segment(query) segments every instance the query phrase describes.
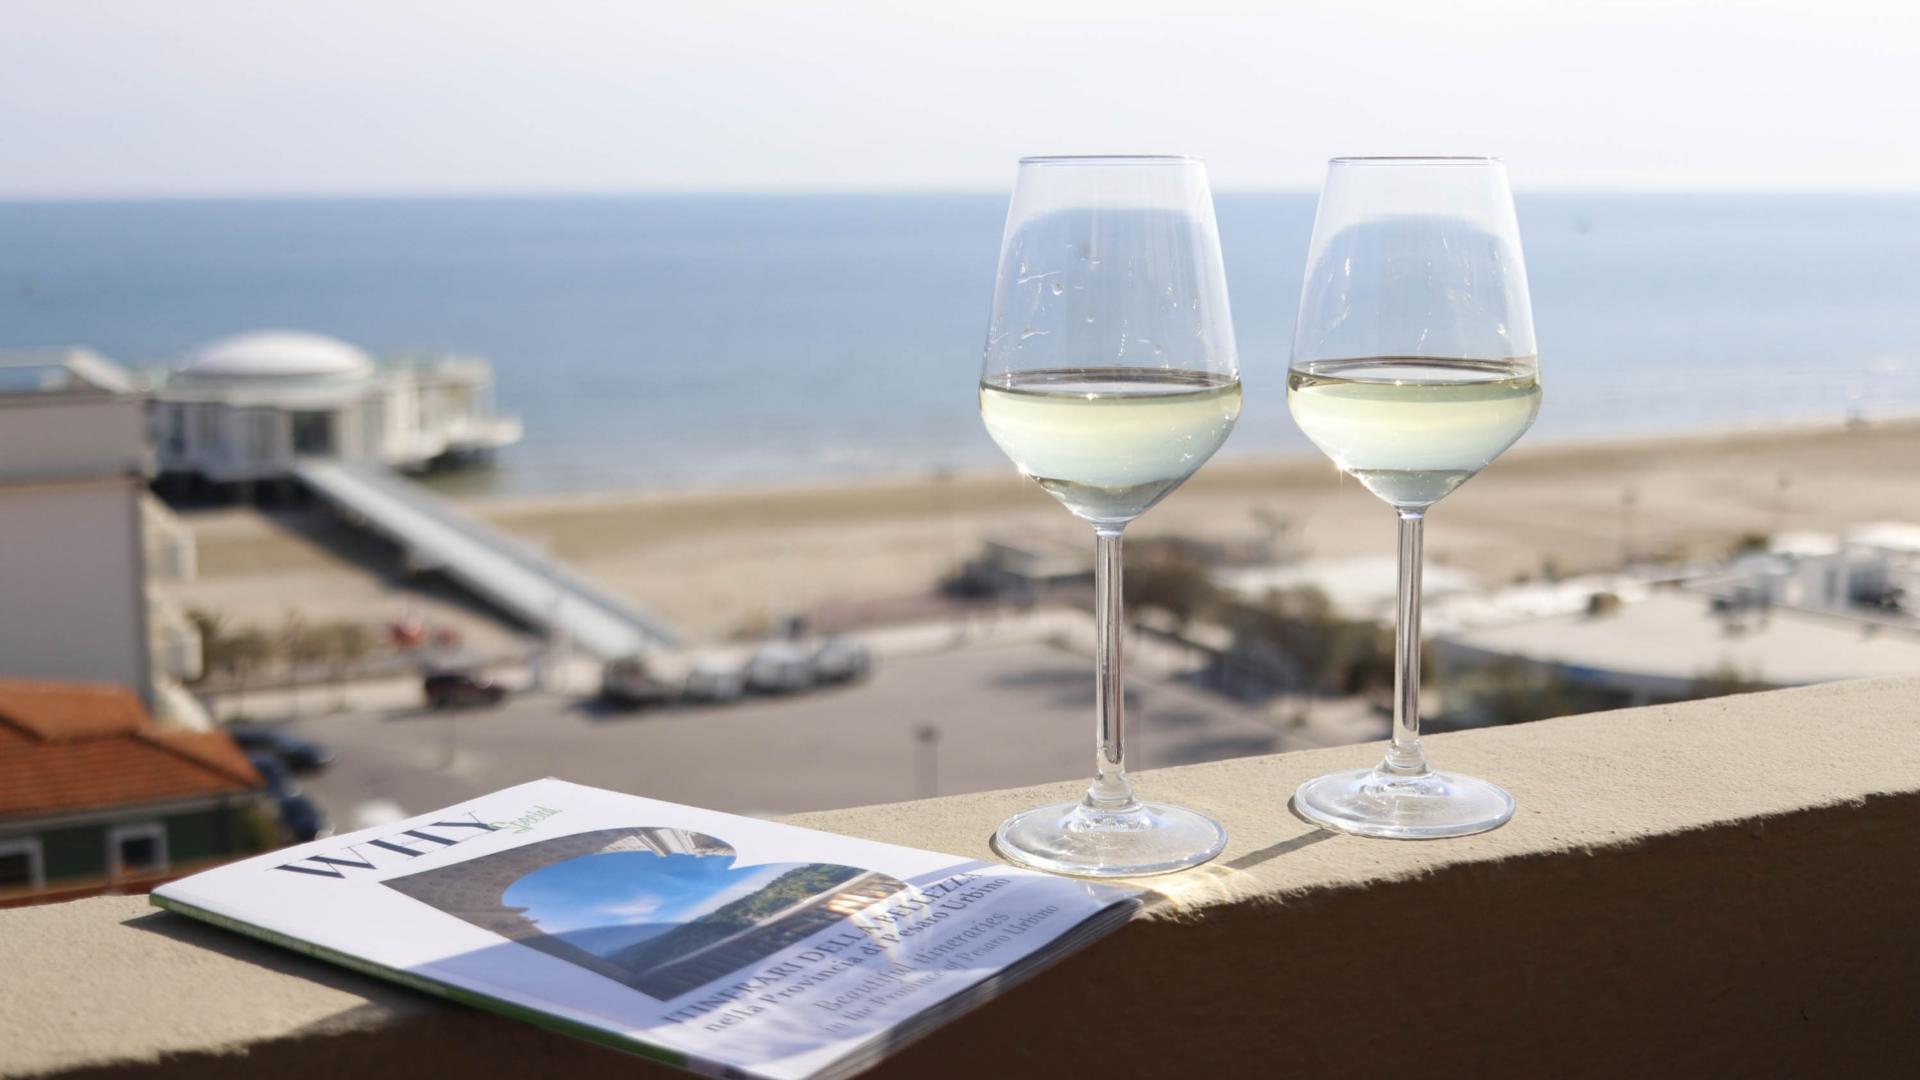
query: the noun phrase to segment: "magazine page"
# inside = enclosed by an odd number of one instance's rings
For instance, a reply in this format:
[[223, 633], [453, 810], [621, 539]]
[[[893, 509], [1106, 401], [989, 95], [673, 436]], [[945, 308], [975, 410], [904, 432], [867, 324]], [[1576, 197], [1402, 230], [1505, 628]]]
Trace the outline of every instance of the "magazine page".
[[288, 848], [205, 872], [154, 890], [154, 903], [366, 970], [714, 1075], [797, 1078], [844, 1070], [899, 1035], [896, 1029], [967, 993], [1070, 946], [1103, 918], [1115, 925], [1139, 903], [1137, 891], [676, 805], [548, 779], [517, 786], [395, 824]]

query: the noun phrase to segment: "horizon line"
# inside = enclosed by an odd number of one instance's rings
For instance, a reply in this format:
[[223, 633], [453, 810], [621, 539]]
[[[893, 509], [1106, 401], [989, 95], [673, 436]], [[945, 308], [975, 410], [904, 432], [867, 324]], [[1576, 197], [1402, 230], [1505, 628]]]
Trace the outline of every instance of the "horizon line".
[[[56, 193], [30, 191], [0, 191], [0, 204], [55, 204], [363, 202], [658, 198], [782, 198], [940, 196], [1005, 196], [1012, 187], [906, 185], [891, 187], [810, 187], [764, 188], [717, 185], [704, 187], [554, 188], [446, 189], [409, 188], [332, 191], [220, 191]], [[1650, 186], [1633, 184], [1590, 186], [1554, 183], [1516, 188], [1515, 196], [1544, 195], [1789, 197], [1794, 196], [1856, 197], [1920, 196], [1920, 186], [1716, 186], [1700, 185]], [[1319, 193], [1320, 184], [1225, 185], [1214, 188], [1215, 196], [1311, 196]]]

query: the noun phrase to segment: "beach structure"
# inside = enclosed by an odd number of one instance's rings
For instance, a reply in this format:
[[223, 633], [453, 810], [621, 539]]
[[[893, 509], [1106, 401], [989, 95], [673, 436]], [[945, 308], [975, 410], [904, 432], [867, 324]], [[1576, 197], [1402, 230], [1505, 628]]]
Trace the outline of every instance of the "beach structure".
[[552, 644], [565, 643], [605, 662], [676, 644], [678, 638], [664, 622], [637, 609], [605, 589], [570, 572], [549, 555], [505, 535], [421, 487], [379, 466], [314, 459], [298, 463], [293, 474], [310, 492], [332, 504], [341, 514], [396, 544], [412, 571], [438, 571], [527, 625], [541, 630]]
[[0, 551], [6, 554], [0, 591], [0, 675], [106, 683], [126, 688], [165, 726], [205, 727], [206, 715], [180, 684], [200, 675], [200, 636], [155, 586], [192, 577], [195, 567], [193, 536], [146, 490], [154, 463], [143, 417], [144, 397], [124, 370], [83, 348], [11, 352], [0, 356]]
[[1737, 558], [1722, 571], [1690, 580], [1689, 587], [1717, 598], [1726, 607], [1780, 606], [1866, 619], [1894, 620], [1920, 627], [1920, 525], [1900, 522], [1879, 522], [1854, 527], [1839, 535], [1810, 532], [1783, 533], [1770, 538], [1765, 550]]
[[161, 474], [219, 485], [244, 485], [290, 477], [300, 462], [317, 459], [367, 463], [409, 471], [482, 457], [521, 438], [520, 422], [494, 412], [491, 367], [484, 359], [436, 355], [379, 363], [357, 346], [319, 334], [270, 330], [222, 338], [189, 351], [180, 362], [150, 377], [150, 422]]
[[984, 542], [981, 556], [965, 564], [956, 583], [961, 592], [981, 594], [1030, 597], [1049, 590], [1090, 586], [1093, 579], [1093, 557], [1084, 544], [1045, 534], [1021, 534], [989, 538]]
[[[668, 626], [396, 473], [489, 451], [519, 438], [519, 422], [492, 413], [489, 370], [483, 361], [448, 359], [382, 368], [353, 345], [311, 334], [265, 333], [226, 338], [194, 351], [182, 365], [143, 384], [117, 365], [83, 348], [0, 354], [0, 405], [22, 409], [0, 429], [0, 536], [18, 573], [0, 580], [0, 607], [43, 612], [54, 628], [15, 618], [0, 626], [0, 673], [104, 680], [133, 688], [161, 720], [205, 725], [205, 715], [179, 685], [200, 675], [199, 636], [179, 613], [145, 588], [149, 567], [168, 577], [192, 576], [192, 537], [145, 489], [156, 469], [163, 477], [245, 488], [261, 480], [306, 490], [350, 521], [393, 542], [412, 571], [437, 571], [543, 635], [560, 653], [574, 648], [603, 661], [632, 656], [678, 640]], [[85, 506], [68, 512], [53, 492], [82, 490]], [[24, 566], [29, 550], [47, 565]]]
[[1736, 557], [1724, 566], [1662, 582], [1617, 580], [1525, 587], [1439, 606], [1432, 656], [1443, 681], [1454, 681], [1496, 667], [1550, 677], [1604, 705], [1640, 705], [1697, 697], [1701, 687], [1783, 687], [1920, 671], [1920, 526], [1888, 522], [1858, 526], [1840, 535], [1787, 532], [1771, 538], [1765, 548]]
[[571, 574], [550, 557], [513, 540], [397, 474], [483, 456], [520, 439], [520, 423], [493, 411], [491, 367], [483, 360], [445, 356], [381, 366], [356, 346], [316, 334], [275, 331], [227, 337], [198, 348], [153, 383], [150, 421], [162, 476], [186, 476], [219, 485], [295, 482], [355, 522], [397, 545], [410, 570], [439, 572], [541, 633], [560, 650], [571, 646], [603, 661], [630, 656], [676, 641], [669, 628], [598, 586]]
[[1701, 686], [1764, 688], [1815, 684], [1846, 679], [1909, 674], [1920, 669], [1920, 633], [1788, 609], [1739, 614], [1716, 608], [1709, 597], [1679, 589], [1661, 589], [1642, 599], [1597, 611], [1560, 614], [1494, 626], [1480, 626], [1437, 635], [1429, 649], [1441, 682], [1452, 682], [1491, 665], [1548, 674], [1609, 706], [1642, 705], [1701, 697]]

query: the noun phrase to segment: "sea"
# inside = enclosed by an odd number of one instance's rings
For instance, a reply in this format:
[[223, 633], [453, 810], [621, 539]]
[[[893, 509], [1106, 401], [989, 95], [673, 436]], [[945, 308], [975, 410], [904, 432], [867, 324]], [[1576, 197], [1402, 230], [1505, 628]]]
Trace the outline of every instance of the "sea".
[[[303, 329], [337, 336], [380, 354], [438, 350], [484, 356], [495, 364], [498, 407], [525, 420], [526, 437], [463, 487], [506, 494], [788, 484], [860, 475], [936, 472], [1006, 464], [979, 427], [975, 393], [1006, 200], [1004, 194], [838, 194], [0, 203], [0, 347], [83, 344], [132, 367], [164, 365], [210, 339], [253, 329]], [[1546, 395], [1531, 442], [1866, 419], [1920, 411], [1920, 196], [1535, 194], [1518, 198]], [[1315, 197], [1311, 194], [1222, 194], [1216, 198], [1247, 404], [1223, 457], [1311, 452], [1286, 413], [1284, 379]]]

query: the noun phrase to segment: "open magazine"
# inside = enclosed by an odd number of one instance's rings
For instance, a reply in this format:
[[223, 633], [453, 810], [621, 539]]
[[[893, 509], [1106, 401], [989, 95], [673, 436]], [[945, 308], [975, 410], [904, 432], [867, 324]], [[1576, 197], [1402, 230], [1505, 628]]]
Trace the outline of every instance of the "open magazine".
[[1125, 921], [1140, 907], [1140, 892], [698, 809], [547, 779], [506, 789], [406, 821], [289, 848], [207, 871], [154, 890], [155, 905], [394, 981], [709, 1075], [779, 1078], [846, 1076], [874, 1062], [885, 1052]]

